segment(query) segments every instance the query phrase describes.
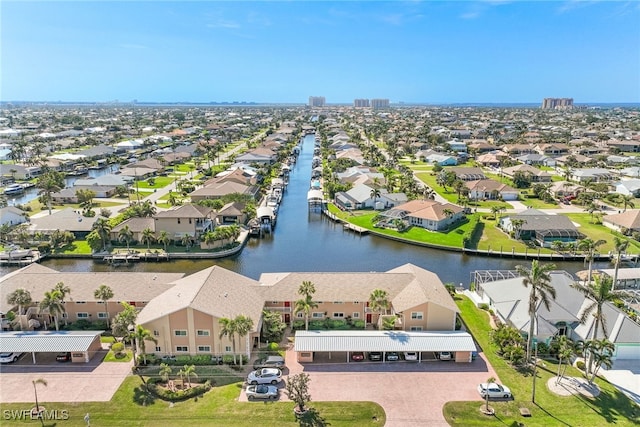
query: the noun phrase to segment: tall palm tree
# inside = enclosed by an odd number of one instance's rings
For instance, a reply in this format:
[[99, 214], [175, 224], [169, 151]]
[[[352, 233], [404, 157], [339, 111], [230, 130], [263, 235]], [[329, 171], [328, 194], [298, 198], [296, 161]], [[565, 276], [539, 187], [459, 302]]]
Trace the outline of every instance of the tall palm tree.
[[106, 316], [106, 320], [107, 330], [109, 327], [109, 317], [108, 304], [108, 300], [114, 297], [114, 292], [109, 286], [102, 284], [94, 292], [94, 297], [100, 300], [104, 303], [105, 307]]
[[232, 349], [234, 361], [235, 366], [236, 362], [235, 339], [236, 329], [237, 331], [235, 319], [225, 318], [220, 318], [219, 323], [221, 327], [219, 334], [219, 339], [222, 339], [224, 337], [228, 337], [232, 342]]
[[161, 363], [160, 365], [159, 374], [163, 381], [168, 382], [169, 378], [172, 373], [172, 367], [169, 365], [165, 363]]
[[626, 212], [627, 207], [635, 208], [635, 204], [633, 201], [635, 197], [632, 195], [624, 195], [622, 196], [622, 200], [623, 208], [624, 208], [623, 212]]
[[158, 243], [162, 244], [166, 253], [167, 247], [171, 240], [168, 234], [165, 230], [162, 230], [159, 235], [157, 239]]
[[578, 249], [585, 252], [585, 262], [588, 262], [588, 278], [587, 282], [590, 283], [592, 279], [592, 273], [593, 261], [595, 257], [595, 253], [597, 252], [597, 248], [602, 245], [608, 243], [602, 239], [595, 241], [589, 238], [586, 238], [579, 241], [578, 245]]
[[[242, 341], [243, 337], [246, 337], [253, 328], [254, 324], [253, 320], [251, 318], [241, 314], [235, 317], [236, 332], [239, 338], [239, 341]], [[244, 356], [240, 355], [240, 364], [242, 367], [243, 361], [243, 357]], [[249, 347], [247, 345], [247, 350]]]
[[585, 284], [575, 283], [572, 286], [583, 294], [589, 301], [580, 314], [580, 323], [586, 323], [590, 316], [594, 316], [594, 323], [591, 335], [592, 340], [597, 340], [599, 329], [605, 334], [607, 330], [606, 319], [603, 312], [603, 305], [608, 302], [612, 302], [624, 295], [624, 292], [613, 290], [612, 278], [603, 274], [597, 274], [594, 279], [593, 283], [590, 282]]
[[146, 346], [145, 341], [151, 341], [157, 344], [157, 339], [153, 336], [151, 331], [145, 328], [141, 325], [137, 325], [134, 330], [129, 336], [134, 340], [135, 344], [135, 355], [134, 362], [136, 366], [138, 363], [138, 356], [142, 355], [145, 366], [146, 364]]
[[525, 223], [526, 225], [526, 220], [522, 219], [517, 219], [517, 218], [511, 220], [512, 229], [514, 232], [514, 236], [516, 240], [520, 240], [520, 233]]
[[537, 306], [541, 300], [547, 310], [550, 308], [550, 296], [555, 300], [556, 293], [555, 289], [550, 283], [550, 279], [549, 272], [556, 268], [555, 264], [539, 264], [537, 260], [533, 260], [530, 269], [520, 265], [515, 267], [520, 276], [523, 276], [523, 285], [530, 288], [528, 312], [530, 316], [529, 325], [529, 331], [527, 339], [527, 361], [531, 361], [531, 353], [536, 323]]
[[35, 400], [36, 408], [36, 412], [39, 416], [40, 412], [37, 391], [37, 384], [41, 384], [46, 387], [48, 385], [47, 381], [41, 378], [39, 378], [35, 380], [31, 380], [34, 388]]
[[[62, 282], [58, 282], [54, 287], [53, 289], [54, 291], [58, 291], [60, 294], [60, 300], [63, 305], [65, 304], [65, 299], [67, 295], [71, 293], [71, 291], [70, 287], [66, 285]], [[65, 316], [65, 325], [68, 325], [68, 320]]]
[[375, 208], [376, 202], [379, 197], [381, 197], [381, 193], [379, 188], [373, 188], [370, 193], [370, 197], [373, 198], [373, 206], [375, 210]]
[[59, 329], [58, 316], [66, 311], [62, 302], [62, 294], [56, 290], [45, 292], [43, 300], [40, 303], [40, 309], [48, 312], [50, 316], [53, 316], [55, 324], [56, 331], [60, 330]]
[[121, 242], [123, 241], [126, 242], [128, 252], [130, 248], [130, 243], [133, 237], [133, 233], [128, 225], [124, 225], [120, 230], [118, 233], [118, 241]]
[[145, 244], [146, 243], [148, 251], [150, 251], [150, 244], [155, 241], [155, 233], [148, 227], [142, 231], [141, 242], [141, 243]]
[[38, 178], [36, 183], [36, 187], [40, 189], [39, 193], [45, 197], [49, 213], [50, 216], [52, 212], [51, 203], [51, 195], [62, 190], [65, 186], [64, 179], [64, 174], [52, 170], [48, 170]]
[[7, 295], [7, 303], [11, 305], [18, 305], [18, 315], [21, 315], [24, 307], [29, 305], [33, 302], [30, 293], [26, 289], [20, 288]]
[[298, 290], [298, 294], [303, 296], [306, 298], [312, 298], [316, 291], [315, 286], [311, 281], [303, 281], [301, 285], [299, 286]]
[[559, 360], [558, 367], [558, 372], [556, 380], [556, 384], [560, 383], [563, 377], [570, 358], [574, 353], [573, 343], [566, 335], [562, 335], [555, 338], [558, 345], [558, 356]]
[[622, 239], [614, 235], [614, 251], [615, 255], [613, 259], [614, 264], [615, 268], [614, 272], [614, 276], [612, 284], [612, 290], [614, 289], [617, 283], [619, 267], [622, 259], [622, 255], [626, 250], [630, 243], [628, 239]]
[[195, 366], [195, 365], [191, 364], [193, 365], [184, 365], [182, 371], [183, 375], [186, 377], [189, 389], [191, 386], [190, 380], [192, 376], [197, 377]]
[[92, 228], [98, 235], [102, 243], [103, 250], [106, 250], [106, 245], [109, 240], [109, 234], [112, 228], [109, 222], [106, 218], [101, 217], [96, 220], [93, 225]]
[[591, 347], [592, 361], [593, 359], [592, 375], [589, 380], [589, 383], [592, 384], [601, 366], [604, 366], [608, 369], [612, 367], [612, 356], [615, 350], [615, 345], [606, 339], [594, 340], [590, 347]]
[[295, 302], [294, 309], [294, 313], [304, 313], [305, 321], [305, 330], [308, 330], [309, 318], [310, 313], [313, 308], [317, 308], [318, 304], [309, 296], [300, 299]]
[[372, 311], [382, 314], [382, 312], [387, 313], [391, 306], [388, 293], [387, 291], [380, 289], [374, 289], [370, 295], [369, 300], [369, 306]]

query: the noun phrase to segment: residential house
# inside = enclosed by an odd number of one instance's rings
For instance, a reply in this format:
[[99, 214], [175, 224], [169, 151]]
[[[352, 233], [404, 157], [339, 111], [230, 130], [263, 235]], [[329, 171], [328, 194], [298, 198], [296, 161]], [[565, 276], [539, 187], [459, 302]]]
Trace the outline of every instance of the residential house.
[[464, 209], [456, 205], [449, 203], [442, 203], [431, 200], [412, 200], [397, 206], [388, 211], [379, 214], [389, 220], [400, 219], [407, 222], [409, 225], [424, 228], [433, 231], [440, 231], [449, 229], [455, 223], [462, 220], [465, 216]]
[[61, 191], [51, 194], [52, 201], [56, 203], [78, 203], [77, 192], [81, 190], [89, 190], [95, 192], [95, 198], [108, 198], [113, 197], [116, 193], [116, 187], [112, 186], [102, 186], [98, 185], [82, 186], [78, 186], [74, 185], [73, 187], [62, 189]]
[[569, 145], [562, 143], [547, 143], [543, 144], [539, 144], [534, 148], [539, 154], [544, 155], [550, 157], [558, 157], [569, 153]]
[[615, 193], [626, 195], [630, 195], [634, 197], [640, 197], [640, 179], [630, 179], [621, 181], [615, 184]]
[[345, 210], [364, 209], [375, 209], [380, 210], [389, 208], [395, 206], [398, 200], [388, 197], [388, 193], [380, 189], [380, 196], [376, 197], [372, 196], [373, 187], [363, 184], [355, 185], [355, 186], [346, 192], [340, 192], [336, 193], [334, 201], [340, 208]]
[[603, 225], [604, 225], [614, 230], [625, 233], [628, 232], [640, 232], [640, 209], [632, 209], [621, 213], [605, 215], [603, 218]]
[[260, 190], [258, 186], [241, 184], [233, 181], [225, 181], [216, 183], [202, 187], [190, 193], [190, 197], [193, 203], [203, 200], [209, 200], [219, 199], [227, 195], [234, 194], [248, 195], [256, 199], [258, 198]]
[[516, 160], [527, 165], [532, 165], [536, 166], [540, 165], [553, 167], [556, 163], [556, 159], [554, 159], [545, 155], [534, 153], [525, 154], [515, 157], [515, 161]]
[[40, 175], [41, 171], [42, 171], [40, 166], [29, 166], [20, 164], [4, 163], [0, 165], [0, 176], [5, 176], [12, 177], [18, 180], [26, 180], [34, 178]]
[[467, 146], [466, 142], [457, 140], [458, 139], [452, 139], [454, 140], [446, 141], [445, 143], [451, 150], [460, 153], [466, 153], [467, 151]]
[[212, 212], [215, 222], [222, 225], [229, 224], [245, 224], [247, 221], [247, 214], [244, 212], [245, 206], [244, 204], [237, 202], [230, 202], [225, 205], [220, 209], [216, 212]]
[[640, 166], [632, 166], [634, 167], [629, 167], [621, 169], [617, 171], [621, 176], [623, 176], [640, 179]]
[[452, 167], [446, 169], [455, 173], [457, 179], [464, 181], [471, 181], [484, 180], [487, 178], [481, 168], [477, 167]]
[[519, 191], [511, 186], [489, 179], [483, 179], [481, 180], [468, 181], [464, 184], [469, 190], [469, 198], [472, 200], [496, 200], [501, 199], [506, 201], [511, 200], [518, 200]]
[[506, 176], [512, 178], [519, 172], [524, 174], [530, 177], [532, 183], [538, 183], [551, 182], [552, 177], [550, 173], [534, 167], [527, 164], [522, 164], [511, 167], [505, 168], [501, 172]]
[[633, 152], [637, 153], [640, 152], [640, 141], [638, 140], [628, 139], [630, 140], [610, 140], [606, 143], [608, 147], [612, 148], [616, 148], [622, 152]]
[[570, 182], [564, 181], [557, 181], [551, 183], [550, 190], [556, 200], [568, 197], [572, 198], [576, 198], [580, 192], [584, 191], [586, 189], [584, 187]]
[[249, 164], [260, 164], [271, 165], [277, 161], [277, 153], [269, 149], [265, 148], [257, 148], [246, 152], [236, 157], [236, 162], [241, 162]]
[[84, 239], [92, 230], [93, 225], [100, 216], [88, 217], [82, 216], [81, 212], [72, 208], [67, 208], [57, 211], [53, 211], [51, 215], [46, 215], [35, 218], [31, 218], [28, 231], [33, 234], [40, 232], [45, 234], [49, 234], [56, 230], [65, 231], [69, 231], [73, 233], [77, 239]]
[[614, 174], [610, 171], [606, 169], [598, 168], [587, 168], [583, 169], [577, 169], [573, 170], [572, 176], [572, 180], [577, 182], [582, 183], [586, 181], [599, 182], [606, 182], [611, 181], [615, 178]]
[[[591, 338], [595, 320], [593, 316], [589, 316], [583, 325], [579, 320], [583, 312], [592, 302], [572, 286], [576, 282], [569, 273], [562, 271], [550, 272], [550, 283], [556, 293], [555, 299], [551, 298], [549, 310], [539, 299], [537, 304], [534, 328], [534, 334], [537, 340], [549, 344], [554, 337], [564, 335], [574, 340], [586, 341]], [[487, 303], [501, 321], [516, 328], [524, 335], [528, 335], [530, 325], [529, 304], [530, 289], [523, 284], [524, 277], [513, 277], [513, 278], [482, 283], [476, 283], [476, 292], [480, 302]], [[598, 331], [600, 338], [606, 338], [615, 344], [613, 359], [640, 359], [638, 348], [640, 344], [640, 325], [632, 321], [620, 310], [610, 303], [604, 303], [603, 312], [605, 318], [606, 332]]]
[[449, 155], [436, 153], [426, 156], [425, 160], [427, 163], [436, 164], [442, 166], [455, 166], [458, 162], [456, 157]]
[[119, 241], [121, 230], [127, 226], [132, 234], [131, 242], [141, 242], [144, 230], [149, 229], [158, 237], [160, 233], [156, 233], [156, 222], [154, 218], [150, 217], [132, 217], [113, 227], [110, 232], [110, 241]]
[[214, 215], [213, 209], [195, 204], [186, 204], [164, 211], [160, 211], [154, 215], [155, 225], [156, 232], [161, 231], [166, 231], [173, 240], [180, 240], [184, 235], [191, 236], [197, 241], [200, 236], [208, 231], [212, 231], [214, 227], [213, 217]]
[[[528, 209], [518, 214], [512, 215], [501, 218], [499, 222], [502, 229], [509, 233], [515, 233], [519, 239], [532, 241], [542, 247], [551, 247], [554, 241], [560, 241], [564, 243], [574, 243], [586, 237], [576, 229], [577, 228], [569, 218], [563, 215], [550, 215], [535, 209]], [[520, 226], [515, 226], [516, 221], [522, 222]]]
[[6, 207], [0, 208], [0, 226], [8, 225], [9, 227], [13, 226], [27, 222], [28, 222], [28, 213], [14, 206], [8, 206]]
[[496, 168], [500, 166], [502, 162], [507, 156], [506, 154], [499, 152], [493, 153], [487, 153], [479, 155], [476, 159], [477, 163], [485, 167], [492, 167]]

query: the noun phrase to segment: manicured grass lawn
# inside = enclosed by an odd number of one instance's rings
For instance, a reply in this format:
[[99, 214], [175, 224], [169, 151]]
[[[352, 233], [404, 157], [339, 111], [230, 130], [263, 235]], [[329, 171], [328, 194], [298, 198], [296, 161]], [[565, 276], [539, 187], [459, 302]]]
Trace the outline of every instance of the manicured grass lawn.
[[[151, 427], [212, 426], [298, 426], [304, 425], [294, 418], [292, 402], [236, 402], [243, 386], [239, 382], [219, 387], [215, 387], [200, 398], [175, 403], [172, 408], [168, 402], [157, 399], [148, 398], [141, 389], [142, 383], [138, 376], [128, 376], [110, 402], [65, 403], [51, 404], [41, 402], [47, 409], [64, 408], [69, 411], [69, 419], [57, 425], [72, 426], [87, 426], [83, 419], [86, 413], [90, 413], [91, 425], [102, 426], [147, 426]], [[310, 403], [324, 423], [316, 423], [307, 425], [329, 425], [333, 427], [364, 426], [383, 426], [386, 419], [383, 409], [378, 404], [370, 402], [315, 402]], [[29, 405], [21, 404], [1, 404], [1, 410], [22, 410]], [[3, 421], [3, 425], [12, 425], [35, 424], [31, 420], [24, 422], [15, 422]]]
[[56, 254], [91, 254], [92, 250], [86, 240], [75, 240], [70, 244], [60, 249], [52, 251]]
[[[39, 213], [43, 211], [48, 211], [47, 206], [42, 204], [36, 199], [24, 204], [32, 209], [28, 212], [30, 216]], [[120, 205], [121, 203], [100, 201], [100, 199], [94, 199], [94, 204], [93, 209], [98, 215], [101, 208], [106, 207], [111, 207]], [[82, 209], [79, 204], [66, 204], [62, 205], [56, 204], [52, 204], [52, 210], [59, 210], [69, 208], [80, 210]], [[126, 199], [124, 199], [123, 203], [126, 203]]]
[[[457, 204], [458, 200], [457, 194], [453, 188], [448, 186], [446, 190], [436, 183], [436, 175], [432, 175], [431, 172], [420, 172], [415, 174], [420, 180], [430, 187], [446, 200], [451, 203]], [[474, 207], [483, 208], [489, 208], [496, 206], [504, 207], [505, 209], [509, 209], [512, 207], [508, 203], [499, 201], [472, 201], [469, 205]]]
[[103, 361], [106, 362], [130, 362], [133, 358], [133, 354], [131, 350], [130, 349], [126, 349], [122, 352], [124, 355], [124, 357], [117, 358], [112, 350], [109, 350]]
[[[531, 403], [533, 378], [530, 374], [519, 373], [496, 354], [496, 347], [489, 342], [490, 327], [487, 313], [478, 309], [467, 297], [457, 296], [456, 301], [466, 324], [498, 375], [500, 381], [510, 387], [514, 396], [514, 401], [490, 401], [490, 405], [496, 410], [496, 416], [485, 416], [479, 411], [483, 403], [479, 401], [465, 402], [448, 402], [443, 409], [445, 419], [453, 426], [517, 426], [520, 421], [528, 427], [535, 426], [599, 426], [613, 424], [621, 426], [638, 426], [640, 411], [627, 397], [606, 381], [599, 378], [595, 381], [601, 391], [600, 395], [593, 399], [577, 396], [561, 397], [547, 390], [546, 381], [556, 375], [557, 366], [554, 361], [546, 360], [539, 364], [536, 380], [536, 404]], [[524, 418], [519, 413], [519, 407], [527, 407], [533, 415], [529, 418]], [[581, 376], [580, 372], [574, 368], [568, 368], [566, 376]], [[473, 387], [477, 386], [469, 384], [464, 386]]]
[[164, 188], [166, 186], [172, 183], [174, 179], [168, 176], [160, 176], [153, 178], [156, 181], [152, 187], [147, 180], [142, 180], [135, 184], [134, 187], [152, 189]]
[[[599, 247], [599, 253], [605, 253], [614, 250], [614, 236], [622, 236], [602, 224], [593, 224], [591, 215], [587, 213], [583, 214], [568, 214], [566, 215], [575, 223], [579, 224], [578, 230], [595, 241], [601, 239], [606, 241], [607, 243]], [[631, 243], [626, 251], [629, 253], [640, 253], [640, 247], [630, 238]]]
[[558, 209], [558, 203], [548, 203], [538, 198], [530, 198], [522, 197], [521, 202], [525, 205], [534, 209]]

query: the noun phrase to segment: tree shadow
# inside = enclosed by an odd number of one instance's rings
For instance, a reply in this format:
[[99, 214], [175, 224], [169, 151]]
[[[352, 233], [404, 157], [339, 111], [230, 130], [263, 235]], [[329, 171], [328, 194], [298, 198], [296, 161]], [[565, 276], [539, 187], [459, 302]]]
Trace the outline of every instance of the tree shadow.
[[299, 427], [324, 427], [332, 425], [322, 417], [318, 411], [314, 408], [309, 408], [305, 414], [298, 416]]
[[146, 389], [146, 385], [142, 384], [134, 389], [133, 402], [140, 406], [149, 406], [155, 404], [155, 397]]
[[556, 420], [560, 423], [567, 426], [571, 427], [572, 425], [560, 419], [549, 412], [537, 403], [534, 403], [536, 406], [550, 417]]

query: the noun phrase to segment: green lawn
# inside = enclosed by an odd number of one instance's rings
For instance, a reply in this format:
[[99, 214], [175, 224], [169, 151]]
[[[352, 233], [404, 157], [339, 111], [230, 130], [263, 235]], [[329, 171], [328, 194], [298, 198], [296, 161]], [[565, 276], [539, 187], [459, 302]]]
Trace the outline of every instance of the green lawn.
[[[618, 233], [617, 233], [603, 225], [597, 224], [593, 224], [591, 215], [587, 213], [581, 213], [577, 214], [568, 214], [566, 215], [575, 223], [579, 224], [578, 230], [593, 240], [605, 240], [607, 243], [599, 247], [599, 253], [605, 253], [614, 250], [614, 236], [623, 237]], [[631, 244], [629, 246], [627, 250], [628, 253], [640, 253], [640, 245], [632, 239], [630, 239]]]
[[[455, 297], [465, 323], [495, 370], [501, 382], [509, 386], [513, 392], [514, 400], [505, 402], [491, 401], [490, 405], [495, 409], [497, 415], [489, 417], [480, 413], [481, 401], [466, 402], [456, 401], [445, 404], [443, 411], [446, 420], [453, 426], [517, 426], [520, 422], [528, 427], [537, 426], [599, 426], [608, 425], [631, 426], [640, 424], [640, 409], [623, 394], [605, 380], [599, 378], [595, 381], [601, 391], [600, 395], [593, 399], [578, 396], [560, 397], [549, 391], [546, 386], [547, 380], [555, 376], [557, 366], [553, 360], [546, 360], [539, 366], [536, 378], [536, 404], [531, 403], [533, 378], [530, 374], [519, 373], [496, 354], [496, 348], [490, 343], [489, 336], [490, 329], [487, 313], [477, 308], [468, 298], [459, 296]], [[519, 407], [527, 407], [533, 415], [529, 418], [524, 418], [519, 413]], [[579, 376], [580, 372], [570, 367], [567, 371], [567, 376]]]
[[54, 250], [53, 253], [58, 254], [84, 254], [91, 255], [92, 251], [89, 245], [86, 240], [74, 240], [72, 243], [60, 249]]
[[[228, 427], [261, 425], [266, 426], [299, 426], [304, 425], [294, 418], [292, 402], [236, 402], [243, 386], [239, 382], [219, 387], [215, 387], [200, 398], [176, 403], [172, 406], [162, 400], [146, 398], [141, 388], [143, 382], [136, 376], [128, 376], [110, 402], [64, 403], [53, 404], [45, 402], [40, 402], [48, 409], [68, 409], [70, 419], [56, 424], [67, 426], [87, 426], [82, 417], [88, 412], [91, 416], [91, 425], [102, 426], [147, 426], [151, 427], [212, 426], [223, 426]], [[309, 405], [316, 410], [317, 421], [325, 421], [306, 425], [325, 425], [334, 427], [365, 426], [384, 426], [386, 418], [383, 409], [378, 404], [370, 402], [313, 402]], [[20, 410], [31, 407], [23, 404], [2, 404], [0, 410]], [[3, 420], [2, 426], [17, 425], [35, 425], [33, 421], [15, 422]], [[44, 425], [55, 426], [55, 422]]]
[[147, 180], [142, 180], [137, 182], [133, 187], [152, 189], [164, 188], [166, 186], [172, 183], [174, 179], [168, 176], [160, 176], [152, 178], [156, 181], [152, 187]]
[[558, 209], [558, 203], [548, 203], [538, 198], [533, 198], [521, 197], [521, 202], [525, 205], [534, 209]]

